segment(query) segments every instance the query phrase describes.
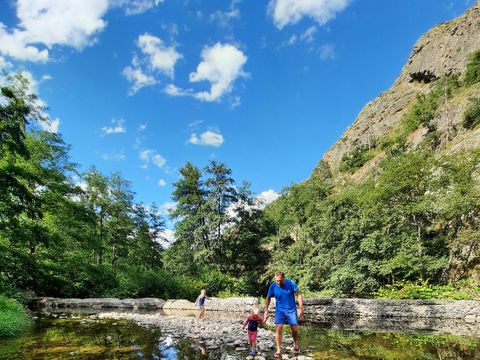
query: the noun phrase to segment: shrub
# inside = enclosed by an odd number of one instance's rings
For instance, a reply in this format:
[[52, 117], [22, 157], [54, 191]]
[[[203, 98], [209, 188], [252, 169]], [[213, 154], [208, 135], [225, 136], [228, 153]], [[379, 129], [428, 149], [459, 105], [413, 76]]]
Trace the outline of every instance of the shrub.
[[26, 311], [22, 305], [17, 301], [13, 299], [6, 298], [5, 296], [0, 295], [0, 337], [9, 337], [18, 335], [28, 330], [31, 325], [31, 321]]
[[168, 299], [179, 298], [191, 300], [195, 299], [203, 286], [203, 282], [194, 279], [186, 276], [173, 275], [163, 269], [155, 270], [141, 270], [132, 268], [125, 271], [119, 275], [119, 284], [118, 288], [114, 289], [110, 295], [123, 298], [128, 297], [156, 297], [164, 299]]
[[428, 280], [420, 280], [416, 282], [400, 281], [392, 285], [387, 285], [379, 289], [374, 295], [375, 298], [382, 299], [422, 299], [445, 300], [464, 300], [476, 298], [480, 295], [479, 286], [470, 286], [464, 281], [460, 281], [456, 283], [445, 285], [432, 285], [428, 283]]
[[480, 98], [476, 97], [474, 97], [470, 99], [470, 103], [465, 112], [464, 115], [463, 125], [465, 129], [472, 129], [477, 125], [480, 123]]
[[[388, 153], [393, 155], [397, 155], [405, 151], [409, 134], [418, 129], [421, 125], [425, 127], [431, 132], [435, 131], [432, 121], [436, 115], [441, 102], [445, 99], [445, 94], [449, 99], [454, 95], [461, 86], [458, 74], [454, 74], [438, 79], [433, 85], [429, 93], [425, 94], [418, 94], [415, 101], [409, 110], [403, 115], [401, 120], [395, 128], [387, 135], [383, 138], [379, 146]], [[437, 135], [432, 135], [433, 139]]]
[[468, 63], [467, 66], [465, 74], [464, 81], [467, 86], [475, 84], [479, 82], [480, 82], [480, 50], [478, 50], [470, 55], [470, 58]]
[[244, 280], [239, 278], [233, 277], [215, 270], [211, 270], [200, 275], [201, 280], [205, 283], [204, 288], [206, 289], [207, 293], [213, 296], [228, 297], [228, 295], [235, 296], [240, 294], [244, 294], [248, 293], [247, 285], [246, 285]]
[[375, 148], [372, 148], [366, 144], [359, 147], [349, 154], [344, 154], [341, 160], [340, 169], [341, 172], [352, 172], [362, 167], [365, 163], [373, 158], [377, 152]]

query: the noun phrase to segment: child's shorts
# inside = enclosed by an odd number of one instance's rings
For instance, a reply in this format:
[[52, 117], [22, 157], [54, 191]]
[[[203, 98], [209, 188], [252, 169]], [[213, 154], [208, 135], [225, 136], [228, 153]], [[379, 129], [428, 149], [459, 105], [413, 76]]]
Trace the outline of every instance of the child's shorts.
[[251, 341], [255, 341], [257, 337], [257, 331], [252, 331], [248, 330], [248, 340]]

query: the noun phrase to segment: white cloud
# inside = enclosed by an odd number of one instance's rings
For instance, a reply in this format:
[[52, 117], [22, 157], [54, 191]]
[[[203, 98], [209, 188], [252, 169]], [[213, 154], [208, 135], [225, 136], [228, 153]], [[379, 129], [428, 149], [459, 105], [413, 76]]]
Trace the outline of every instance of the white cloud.
[[211, 87], [209, 92], [199, 92], [194, 95], [197, 98], [204, 101], [217, 101], [226, 93], [230, 92], [234, 81], [239, 77], [245, 77], [246, 73], [243, 70], [243, 66], [246, 62], [247, 58], [242, 51], [233, 46], [234, 45], [217, 43], [211, 47], [205, 47], [202, 51], [201, 56], [203, 60], [197, 67], [195, 72], [190, 73], [189, 80], [193, 82], [207, 81], [211, 83]]
[[236, 96], [230, 99], [230, 107], [231, 109], [235, 109], [237, 107], [241, 105], [241, 98], [238, 96]]
[[167, 184], [165, 180], [163, 179], [161, 179], [158, 181], [158, 185], [161, 187], [166, 186]]
[[303, 17], [309, 17], [314, 19], [320, 26], [324, 25], [335, 17], [337, 13], [345, 9], [350, 4], [351, 0], [270, 0], [268, 7], [268, 11], [276, 27], [282, 29], [287, 25], [298, 23]]
[[16, 5], [16, 12], [19, 22], [14, 29], [7, 29], [5, 25], [0, 22], [0, 53], [19, 60], [38, 62], [45, 62], [49, 60], [49, 50], [56, 46], [67, 46], [80, 50], [96, 42], [94, 36], [105, 28], [106, 23], [102, 18], [109, 6], [108, 0], [25, 0], [17, 0]]
[[126, 159], [126, 157], [124, 153], [122, 152], [114, 153], [116, 152], [108, 154], [106, 153], [102, 153], [101, 156], [103, 160], [108, 161], [122, 161]]
[[102, 127], [102, 132], [103, 130], [104, 135], [108, 135], [122, 133], [126, 133], [126, 129], [124, 125], [125, 121], [124, 119], [119, 119], [117, 120], [113, 119], [111, 123], [115, 125], [113, 126], [108, 127], [106, 126]]
[[155, 154], [152, 158], [152, 163], [156, 165], [156, 166], [160, 168], [164, 166], [166, 162], [166, 159], [159, 154]]
[[5, 70], [11, 68], [13, 65], [4, 58], [5, 57], [0, 56], [0, 70]]
[[169, 212], [175, 210], [177, 206], [177, 203], [175, 202], [164, 202], [160, 207], [162, 213], [165, 214], [169, 214]]
[[293, 34], [286, 43], [286, 46], [290, 46], [294, 45], [297, 41], [298, 38], [297, 37], [295, 34]]
[[334, 45], [330, 44], [325, 44], [318, 49], [318, 51], [322, 60], [334, 59], [336, 57]]
[[58, 133], [60, 122], [59, 118], [54, 119], [56, 120], [52, 120], [50, 119], [46, 121], [40, 121], [39, 124], [42, 129], [42, 130], [53, 133]]
[[240, 50], [233, 45], [217, 43], [211, 47], [205, 46], [201, 54], [202, 60], [197, 67], [195, 72], [190, 73], [189, 78], [190, 82], [195, 82], [208, 81], [211, 85], [209, 91], [204, 91], [196, 92], [191, 89], [182, 89], [173, 84], [167, 85], [164, 90], [169, 96], [191, 96], [199, 100], [210, 102], [217, 101], [224, 95], [230, 92], [236, 79], [240, 77], [246, 77], [249, 75], [243, 71], [243, 67], [247, 60], [246, 55]]
[[259, 194], [256, 198], [259, 204], [259, 207], [262, 208], [274, 201], [280, 197], [280, 194], [271, 189], [268, 190], [263, 192]]
[[148, 164], [152, 163], [158, 167], [161, 168], [166, 164], [166, 159], [162, 156], [154, 151], [155, 150], [148, 149], [143, 151], [139, 152], [139, 156], [140, 160], [144, 163], [140, 166], [144, 169], [148, 168]]
[[175, 233], [173, 230], [169, 229], [166, 229], [161, 233], [161, 237], [165, 239], [166, 240], [168, 244], [165, 244], [165, 246], [167, 246], [172, 243], [176, 240], [175, 237]]
[[126, 15], [134, 15], [143, 13], [158, 5], [164, 1], [162, 0], [113, 0], [112, 5], [116, 6], [123, 7]]
[[200, 135], [200, 138], [196, 133], [192, 134], [188, 142], [192, 144], [198, 145], [211, 146], [218, 147], [222, 145], [224, 141], [224, 138], [222, 134], [208, 130]]
[[230, 5], [230, 9], [231, 10], [222, 12], [223, 11], [218, 10], [209, 16], [209, 20], [212, 22], [216, 22], [222, 27], [228, 27], [230, 24], [232, 20], [240, 18], [240, 12], [238, 6], [237, 6], [240, 1], [236, 0], [233, 0]]
[[169, 84], [165, 87], [164, 91], [169, 95], [174, 97], [181, 96], [194, 96], [194, 92], [192, 90], [188, 89], [182, 89], [173, 84]]
[[317, 27], [315, 26], [311, 26], [300, 36], [300, 40], [306, 43], [308, 43], [312, 42], [317, 31]]
[[140, 124], [138, 127], [138, 131], [142, 131], [146, 130], [147, 126], [147, 124]]
[[140, 160], [141, 160], [145, 162], [149, 162], [152, 155], [154, 153], [153, 150], [145, 150], [141, 152], [140, 152], [139, 156]]
[[139, 90], [144, 87], [154, 85], [160, 82], [155, 76], [155, 73], [158, 72], [168, 77], [173, 78], [175, 65], [184, 56], [176, 51], [175, 46], [166, 46], [162, 39], [146, 33], [138, 37], [136, 44], [144, 56], [140, 59], [136, 54], [132, 59], [132, 64], [123, 69], [123, 75], [133, 84], [128, 95], [133, 95]]
[[54, 78], [50, 75], [48, 74], [44, 74], [46, 75], [43, 75], [40, 81], [42, 82], [51, 80]]
[[148, 63], [152, 70], [157, 70], [173, 79], [174, 69], [176, 62], [182, 58], [183, 56], [175, 50], [175, 46], [167, 47], [161, 39], [147, 33], [138, 36], [137, 45], [145, 56], [146, 54]]
[[158, 81], [151, 75], [146, 74], [138, 67], [132, 67], [128, 66], [123, 69], [123, 74], [132, 85], [131, 89], [129, 91], [129, 95], [133, 95], [137, 92], [142, 88], [148, 86], [156, 85]]

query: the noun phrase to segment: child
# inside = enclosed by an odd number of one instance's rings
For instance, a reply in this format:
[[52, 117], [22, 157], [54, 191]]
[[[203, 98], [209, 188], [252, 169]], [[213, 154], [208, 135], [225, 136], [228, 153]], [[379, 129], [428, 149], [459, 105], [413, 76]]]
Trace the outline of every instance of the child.
[[197, 298], [195, 302], [195, 305], [197, 305], [199, 310], [199, 313], [198, 318], [200, 319], [204, 319], [205, 317], [205, 300], [209, 298], [206, 295], [206, 291], [205, 289], [201, 289], [201, 293]]
[[245, 320], [243, 324], [244, 330], [247, 326], [248, 332], [248, 338], [250, 347], [249, 352], [250, 356], [255, 356], [256, 352], [256, 342], [258, 325], [263, 323], [263, 319], [259, 315], [259, 310], [258, 306], [254, 306], [250, 314]]

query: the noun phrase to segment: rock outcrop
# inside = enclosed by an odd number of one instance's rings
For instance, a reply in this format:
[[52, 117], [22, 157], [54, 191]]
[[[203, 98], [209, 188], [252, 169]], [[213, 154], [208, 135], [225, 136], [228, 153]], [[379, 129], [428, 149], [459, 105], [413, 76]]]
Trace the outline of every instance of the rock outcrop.
[[[480, 2], [477, 2], [463, 15], [451, 21], [437, 25], [420, 38], [415, 45], [409, 59], [393, 86], [365, 106], [353, 123], [344, 133], [341, 137], [325, 154], [323, 158], [330, 166], [334, 174], [338, 172], [342, 156], [350, 153], [362, 145], [369, 144], [385, 136], [400, 120], [403, 114], [408, 110], [409, 106], [419, 93], [429, 92], [431, 82], [447, 75], [463, 73], [471, 53], [480, 49]], [[467, 99], [460, 103], [446, 105], [450, 108], [444, 110], [446, 115], [436, 119], [436, 124], [439, 129], [444, 131], [461, 121], [462, 109], [466, 107]], [[478, 140], [480, 134], [472, 132], [472, 136]], [[470, 136], [466, 136], [466, 144], [471, 143]], [[478, 88], [474, 96], [480, 92]]]

